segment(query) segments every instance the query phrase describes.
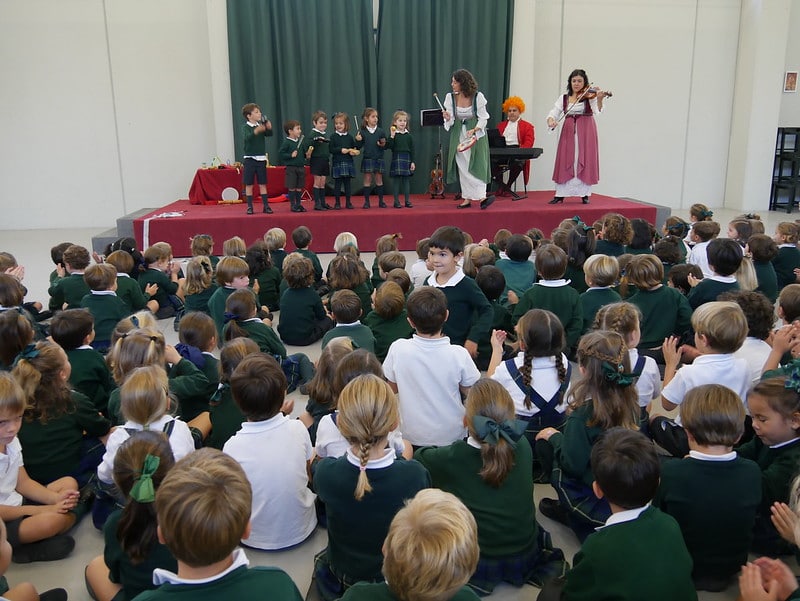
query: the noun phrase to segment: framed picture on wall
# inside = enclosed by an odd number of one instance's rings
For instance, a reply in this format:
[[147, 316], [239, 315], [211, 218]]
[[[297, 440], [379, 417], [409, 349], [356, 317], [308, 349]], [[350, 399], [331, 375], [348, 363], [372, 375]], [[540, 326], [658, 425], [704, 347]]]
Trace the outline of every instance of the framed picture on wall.
[[783, 92], [797, 92], [798, 75], [798, 71], [787, 71], [785, 74], [784, 87]]

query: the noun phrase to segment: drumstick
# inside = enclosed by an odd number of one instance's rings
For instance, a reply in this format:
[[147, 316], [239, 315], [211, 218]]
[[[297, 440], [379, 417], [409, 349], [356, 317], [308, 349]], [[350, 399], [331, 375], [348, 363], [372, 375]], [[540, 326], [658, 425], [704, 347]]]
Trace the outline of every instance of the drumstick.
[[442, 104], [436, 92], [434, 92], [433, 95], [439, 105], [441, 110], [445, 112], [445, 108]]
[[356, 115], [353, 115], [354, 122], [356, 130], [357, 134], [359, 130], [359, 127]]
[[296, 147], [296, 148], [300, 149], [299, 148], [302, 143], [304, 139], [304, 135], [301, 135], [301, 137], [298, 141]]

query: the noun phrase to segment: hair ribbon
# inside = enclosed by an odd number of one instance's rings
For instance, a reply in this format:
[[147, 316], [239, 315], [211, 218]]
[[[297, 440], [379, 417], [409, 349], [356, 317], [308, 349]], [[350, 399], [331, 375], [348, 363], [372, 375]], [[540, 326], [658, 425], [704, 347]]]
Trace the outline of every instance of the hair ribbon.
[[223, 323], [226, 324], [231, 321], [233, 321], [238, 320], [238, 316], [236, 314], [229, 312], [225, 312], [223, 316]]
[[496, 446], [501, 438], [505, 439], [514, 449], [518, 440], [522, 437], [527, 427], [527, 422], [520, 420], [506, 420], [501, 423], [498, 423], [490, 418], [480, 415], [475, 415], [472, 419], [472, 423], [476, 436], [491, 446]]
[[787, 374], [784, 386], [786, 389], [790, 389], [795, 391], [796, 393], [800, 393], [800, 361], [794, 361], [790, 367], [791, 371]]
[[631, 386], [638, 374], [628, 373], [624, 373], [624, 367], [622, 363], [618, 363], [616, 367], [606, 361], [602, 361], [601, 368], [605, 378], [609, 382], [611, 382], [623, 387]]
[[136, 329], [140, 327], [140, 323], [138, 317], [135, 316], [137, 315], [131, 315], [130, 320], [133, 325]]
[[709, 210], [702, 210], [701, 209], [700, 214], [703, 218], [709, 217], [713, 217], [713, 211]]
[[40, 353], [36, 348], [35, 344], [31, 343], [26, 346], [15, 358], [12, 367], [16, 366], [22, 359], [29, 360], [38, 357]]
[[205, 357], [202, 352], [198, 347], [189, 345], [183, 343], [179, 343], [175, 345], [175, 347], [181, 357], [188, 360], [200, 369], [204, 368], [206, 361]]
[[583, 222], [583, 220], [577, 215], [576, 215], [571, 218], [571, 221], [576, 222], [574, 223], [579, 224]]
[[145, 458], [141, 471], [136, 479], [130, 492], [130, 497], [134, 500], [140, 503], [151, 503], [155, 501], [155, 487], [152, 478], [160, 464], [160, 457], [148, 454]]

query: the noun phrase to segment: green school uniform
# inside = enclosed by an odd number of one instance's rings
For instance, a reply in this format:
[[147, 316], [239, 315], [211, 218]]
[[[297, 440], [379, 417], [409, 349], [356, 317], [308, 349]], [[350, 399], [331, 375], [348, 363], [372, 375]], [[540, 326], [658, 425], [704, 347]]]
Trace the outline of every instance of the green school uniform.
[[[282, 359], [287, 357], [287, 353], [286, 348], [272, 328], [257, 318], [245, 320], [241, 320], [237, 322], [239, 327], [246, 332], [248, 338], [257, 343], [261, 352], [271, 355], [279, 355]], [[233, 322], [229, 322], [225, 327], [225, 336], [227, 336]]]
[[109, 395], [116, 387], [104, 358], [100, 353], [88, 346], [66, 351], [67, 356], [71, 366], [70, 385], [77, 391], [85, 395], [99, 412], [107, 415]]
[[621, 297], [617, 292], [610, 288], [592, 288], [580, 295], [583, 317], [583, 327], [582, 332], [585, 333], [591, 329], [597, 312], [604, 306], [610, 304], [621, 301]]
[[784, 246], [780, 245], [778, 249], [778, 253], [772, 260], [772, 264], [776, 273], [778, 289], [779, 291], [788, 285], [796, 282], [796, 278], [793, 269], [800, 267], [800, 251], [795, 245], [789, 246]]
[[278, 325], [278, 331], [282, 340], [302, 340], [310, 336], [316, 322], [325, 318], [326, 313], [319, 295], [310, 287], [296, 289], [288, 288], [281, 298], [281, 318]]
[[364, 325], [359, 322], [355, 325], [338, 325], [324, 334], [321, 346], [323, 350], [332, 339], [340, 337], [347, 337], [351, 338], [356, 346], [367, 350], [373, 353], [375, 352], [375, 338], [370, 328]]
[[125, 305], [129, 315], [130, 314], [137, 312], [146, 308], [147, 303], [150, 298], [148, 294], [144, 293], [138, 282], [126, 274], [117, 273], [117, 287], [116, 294]]
[[692, 309], [687, 299], [676, 289], [663, 285], [653, 290], [638, 290], [628, 300], [639, 308], [642, 314], [642, 318], [640, 322], [641, 334], [641, 340], [638, 348], [645, 349], [660, 348], [665, 338], [674, 335], [680, 336], [689, 330], [691, 326]]
[[178, 282], [171, 279], [172, 278], [162, 271], [151, 267], [147, 269], [139, 275], [138, 282], [142, 291], [150, 284], [157, 284], [158, 288], [157, 292], [152, 298], [157, 301], [160, 307], [164, 307], [169, 305], [169, 296], [177, 293], [179, 286]]
[[413, 333], [413, 329], [408, 322], [405, 309], [398, 315], [389, 319], [385, 319], [372, 310], [364, 319], [363, 322], [372, 332], [375, 339], [375, 353], [381, 361], [385, 360], [389, 348], [395, 340], [412, 338]]
[[280, 297], [279, 287], [281, 279], [281, 274], [279, 268], [272, 266], [257, 274], [251, 280], [251, 286], [253, 286], [253, 282], [257, 281], [259, 285], [258, 300], [260, 306], [267, 306], [270, 311], [276, 311], [280, 309], [279, 301]]
[[130, 314], [124, 302], [114, 294], [96, 294], [90, 293], [83, 297], [81, 303], [81, 307], [88, 309], [94, 318], [95, 340], [99, 342], [107, 342], [111, 340], [111, 336], [118, 322]]
[[311, 260], [315, 275], [315, 281], [319, 283], [322, 279], [323, 272], [321, 264], [317, 255], [312, 251], [307, 248], [303, 249], [297, 249], [296, 252]]
[[583, 326], [583, 319], [582, 306], [579, 294], [576, 289], [568, 285], [549, 286], [538, 283], [525, 293], [520, 299], [514, 311], [513, 316], [515, 322], [529, 310], [535, 308], [548, 310], [554, 313], [560, 320], [564, 329], [568, 349], [576, 345]]
[[490, 303], [484, 294], [472, 278], [465, 276], [454, 285], [437, 286], [445, 295], [447, 299], [449, 315], [443, 327], [443, 333], [450, 338], [451, 345], [463, 346], [467, 340], [478, 344], [490, 330], [493, 318], [493, 311]]
[[218, 346], [222, 347], [223, 336], [225, 307], [227, 299], [237, 289], [227, 286], [217, 288], [208, 301], [208, 307], [209, 313], [214, 321], [217, 331]]
[[[347, 589], [340, 601], [401, 601], [400, 597], [393, 594], [387, 583], [372, 583], [360, 582]], [[470, 587], [464, 586], [455, 593], [448, 601], [478, 601], [480, 598]]]
[[84, 282], [83, 272], [79, 273], [73, 273], [57, 280], [48, 290], [50, 297], [50, 305], [59, 310], [66, 304], [66, 309], [71, 309], [80, 308], [83, 297], [90, 292], [88, 285]]
[[773, 303], [777, 300], [778, 294], [778, 284], [776, 272], [771, 262], [767, 261], [754, 261], [753, 264], [755, 269], [758, 285], [755, 292], [761, 292]]
[[769, 517], [771, 505], [776, 502], [788, 502], [791, 485], [800, 464], [800, 439], [776, 448], [767, 447], [757, 436], [735, 449], [740, 457], [756, 461], [762, 473], [762, 488], [761, 513]]
[[211, 284], [210, 286], [201, 292], [193, 294], [189, 294], [185, 296], [184, 305], [186, 312], [199, 311], [210, 315], [209, 301], [218, 288], [215, 284]]
[[719, 295], [725, 292], [732, 291], [737, 291], [740, 289], [737, 282], [728, 283], [715, 280], [708, 278], [704, 278], [691, 290], [687, 296], [690, 306], [694, 309], [705, 303], [716, 301]]
[[226, 442], [239, 431], [246, 418], [233, 399], [229, 384], [223, 383], [213, 397], [210, 403], [210, 418], [212, 426], [212, 430], [204, 445], [221, 450]]

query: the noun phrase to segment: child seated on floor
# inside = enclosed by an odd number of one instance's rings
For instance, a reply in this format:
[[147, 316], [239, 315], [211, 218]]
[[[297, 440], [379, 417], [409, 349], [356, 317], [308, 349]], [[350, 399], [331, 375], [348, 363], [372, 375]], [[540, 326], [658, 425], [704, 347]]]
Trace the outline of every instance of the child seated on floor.
[[409, 271], [412, 282], [415, 288], [422, 286], [427, 278], [433, 273], [428, 261], [429, 247], [430, 237], [420, 239], [417, 243], [416, 248], [417, 258], [411, 266]]
[[771, 260], [776, 273], [778, 290], [784, 289], [784, 287], [797, 281], [794, 270], [800, 267], [800, 251], [798, 248], [798, 242], [800, 239], [800, 228], [797, 223], [787, 222], [781, 222], [776, 226], [774, 239], [778, 246], [778, 251], [776, 256]]
[[179, 278], [180, 263], [173, 260], [173, 254], [171, 246], [164, 242], [157, 242], [144, 251], [145, 270], [140, 275], [138, 281], [142, 290], [146, 290], [149, 285], [156, 284], [158, 288], [153, 298], [158, 304], [156, 319], [163, 319], [175, 316], [174, 326], [176, 331], [184, 308], [183, 301], [184, 294], [183, 289], [184, 280]]
[[90, 264], [90, 255], [87, 249], [78, 245], [72, 245], [63, 252], [63, 266], [57, 265], [56, 270], [58, 277], [51, 285], [48, 291], [50, 297], [50, 305], [55, 311], [67, 308], [79, 308], [82, 298], [89, 293], [89, 288], [83, 278], [84, 271]]
[[227, 298], [237, 290], [249, 287], [249, 279], [250, 269], [246, 261], [238, 257], [225, 256], [219, 262], [216, 272], [216, 280], [218, 287], [208, 301], [209, 312], [214, 321], [217, 331], [218, 346], [222, 346], [223, 338], [223, 328], [225, 324], [224, 317]]
[[209, 260], [213, 270], [215, 270], [220, 258], [214, 255], [214, 241], [212, 236], [208, 234], [197, 234], [191, 238], [191, 252], [192, 258], [207, 257]]
[[279, 288], [281, 279], [281, 271], [273, 265], [267, 245], [262, 240], [258, 240], [247, 249], [244, 257], [250, 269], [250, 275], [251, 285], [258, 295], [259, 306], [265, 306], [271, 311], [278, 311], [280, 308], [279, 304], [280, 296]]
[[113, 479], [119, 493], [125, 500], [124, 507], [116, 510], [109, 516], [103, 528], [105, 546], [103, 554], [94, 558], [85, 569], [87, 590], [92, 598], [99, 601], [131, 600], [141, 592], [155, 588], [152, 578], [153, 570], [157, 568], [172, 570], [177, 569], [177, 562], [168, 549], [158, 541], [155, 503], [155, 492], [175, 462], [169, 442], [161, 432], [151, 430], [140, 432], [129, 438], [120, 446], [114, 460]]
[[30, 323], [24, 316], [16, 311], [5, 311], [0, 313], [0, 371], [10, 371], [17, 356], [27, 346], [33, 342], [34, 338], [34, 333]]
[[738, 456], [755, 461], [761, 469], [762, 496], [753, 531], [752, 551], [758, 554], [773, 555], [793, 553], [794, 549], [781, 538], [772, 521], [770, 510], [775, 503], [788, 503], [790, 486], [800, 460], [800, 394], [799, 388], [800, 375], [795, 367], [789, 375], [765, 379], [754, 386], [746, 398], [752, 419], [756, 437], [736, 448]]
[[287, 238], [284, 230], [277, 227], [269, 229], [264, 235], [263, 238], [269, 252], [273, 264], [282, 272], [283, 266], [283, 262], [287, 255], [285, 248]]
[[218, 287], [213, 281], [213, 268], [208, 257], [203, 256], [193, 257], [186, 265], [185, 296], [185, 309], [187, 313], [192, 312], [202, 312], [210, 314], [209, 301], [216, 291]]
[[492, 354], [492, 347], [491, 338], [495, 330], [505, 331], [510, 340], [515, 340], [513, 318], [508, 308], [500, 303], [500, 298], [507, 286], [503, 272], [494, 265], [485, 265], [479, 269], [475, 279], [476, 283], [491, 304], [493, 315], [492, 326], [486, 337], [479, 341], [476, 365], [481, 370], [487, 370]]
[[324, 283], [323, 278], [323, 271], [318, 256], [308, 248], [312, 241], [312, 235], [310, 229], [305, 226], [300, 226], [292, 231], [292, 240], [296, 248], [296, 251], [311, 261], [313, 269], [314, 279], [313, 283], [315, 289], [319, 288]]
[[464, 422], [470, 434], [466, 441], [457, 441], [446, 447], [424, 447], [416, 451], [414, 458], [430, 471], [432, 485], [458, 496], [472, 512], [477, 522], [480, 557], [476, 571], [470, 579], [469, 586], [482, 595], [491, 594], [497, 584], [504, 581], [518, 587], [528, 583], [540, 586], [548, 578], [563, 575], [566, 565], [561, 551], [553, 548], [549, 541], [549, 535], [538, 527], [533, 503], [533, 451], [524, 435], [528, 422], [515, 419], [515, 408], [510, 396], [500, 383], [484, 378], [475, 383], [467, 396]]
[[583, 315], [583, 334], [591, 328], [598, 310], [606, 305], [621, 301], [620, 295], [612, 288], [619, 278], [619, 265], [616, 258], [601, 254], [597, 254], [587, 258], [583, 266], [585, 281], [588, 289], [580, 295]]
[[128, 316], [130, 312], [123, 301], [116, 294], [117, 282], [116, 267], [109, 264], [95, 264], [87, 267], [84, 273], [84, 279], [90, 289], [90, 293], [84, 296], [81, 302], [81, 307], [89, 310], [94, 319], [95, 338], [91, 343], [92, 348], [106, 353], [110, 345], [111, 335], [118, 321]]
[[408, 322], [405, 306], [405, 297], [403, 291], [399, 285], [392, 281], [386, 281], [375, 293], [374, 308], [363, 320], [364, 325], [370, 328], [375, 339], [375, 353], [380, 361], [385, 360], [389, 348], [395, 340], [412, 338], [413, 329]]
[[740, 457], [733, 450], [744, 431], [745, 412], [740, 398], [728, 388], [719, 384], [706, 384], [694, 388], [688, 392], [681, 406], [681, 416], [690, 449], [689, 457], [663, 462], [660, 484], [652, 504], [677, 520], [693, 562], [693, 579], [697, 590], [720, 591], [726, 589], [747, 559], [755, 517], [761, 501], [761, 470], [753, 461]]
[[2, 431], [0, 438], [0, 461], [4, 475], [0, 484], [0, 515], [13, 550], [13, 560], [17, 563], [28, 563], [34, 561], [53, 561], [67, 556], [74, 548], [74, 540], [65, 534], [76, 523], [77, 515], [74, 510], [79, 501], [78, 484], [72, 477], [63, 477], [49, 483], [46, 487], [32, 479], [24, 467], [22, 447], [17, 436], [21, 426], [26, 405], [25, 394], [10, 374], [0, 372], [0, 424]]
[[106, 414], [110, 393], [116, 387], [105, 359], [99, 352], [89, 345], [94, 337], [94, 319], [87, 309], [70, 309], [58, 313], [53, 317], [50, 328], [52, 339], [66, 352], [71, 368], [69, 381], [73, 389], [87, 396], [99, 412]]
[[686, 263], [697, 265], [703, 273], [703, 277], [710, 277], [714, 275], [713, 271], [710, 269], [707, 254], [707, 248], [712, 239], [716, 239], [720, 232], [720, 227], [718, 223], [711, 221], [701, 221], [694, 224], [689, 233], [690, 240], [693, 244], [692, 248], [686, 259]]
[[134, 270], [135, 264], [133, 257], [127, 252], [120, 250], [111, 253], [105, 258], [105, 262], [115, 267], [117, 274], [117, 285], [116, 294], [125, 305], [128, 314], [142, 310], [146, 308], [153, 312], [158, 311], [158, 303], [151, 298], [158, 290], [157, 284], [148, 284], [143, 291], [137, 280], [129, 275]]
[[247, 419], [236, 434], [225, 443], [223, 451], [239, 463], [247, 476], [252, 489], [252, 507], [249, 533], [241, 540], [245, 545], [264, 550], [278, 550], [301, 543], [314, 531], [317, 522], [314, 506], [315, 495], [308, 489], [308, 468], [313, 452], [308, 433], [302, 422], [285, 417], [292, 412], [293, 401], [285, 399], [287, 381], [281, 369], [273, 358], [259, 353], [242, 359], [232, 375], [230, 383], [234, 401]]
[[184, 316], [181, 322], [178, 334], [180, 342], [174, 347], [181, 357], [187, 359], [197, 367], [206, 377], [209, 385], [192, 396], [182, 398], [181, 417], [188, 422], [192, 420], [203, 411], [208, 411], [208, 403], [210, 398], [217, 390], [220, 378], [220, 361], [212, 354], [217, 345], [215, 325], [212, 318], [204, 312], [191, 312]]
[[535, 308], [548, 310], [557, 315], [564, 328], [566, 340], [566, 348], [571, 349], [576, 345], [583, 326], [583, 318], [582, 307], [579, 294], [563, 277], [567, 266], [567, 255], [563, 250], [554, 244], [548, 244], [537, 251], [535, 261], [537, 273], [541, 279], [521, 297], [513, 312], [514, 319], [517, 320], [529, 310]]
[[251, 487], [243, 470], [234, 459], [215, 449], [200, 449], [176, 463], [164, 479], [156, 494], [156, 507], [159, 529], [158, 536], [177, 560], [177, 574], [160, 568], [153, 571], [153, 581], [160, 588], [140, 594], [138, 600], [143, 601], [190, 597], [197, 599], [249, 599], [267, 595], [271, 598], [290, 601], [301, 601], [302, 597], [290, 577], [282, 570], [272, 567], [248, 567], [248, 560], [243, 550], [237, 548], [240, 541], [249, 538], [252, 501]]
[[371, 296], [372, 292], [371, 285], [369, 281], [370, 275], [366, 268], [352, 249], [352, 246], [340, 252], [331, 262], [328, 269], [328, 279], [331, 289], [324, 302], [330, 307], [330, 298], [339, 290], [349, 290], [357, 294], [360, 300], [362, 312], [365, 316], [372, 308], [372, 301]]
[[767, 341], [771, 334], [772, 326], [774, 322], [774, 311], [773, 304], [761, 293], [750, 291], [741, 290], [732, 292], [726, 292], [719, 296], [719, 301], [734, 301], [743, 309], [748, 326], [747, 336], [741, 347], [734, 353], [734, 357], [743, 359], [747, 362], [751, 379], [751, 385], [755, 385], [761, 378], [764, 366], [769, 358], [772, 348]]
[[479, 554], [475, 519], [463, 503], [454, 495], [437, 489], [423, 489], [394, 516], [383, 546], [384, 558], [382, 572], [386, 581], [379, 583], [356, 583], [345, 592], [342, 601], [375, 601], [395, 599], [403, 601], [476, 601], [480, 598], [465, 585], [475, 570]]
[[283, 274], [288, 286], [281, 299], [281, 313], [278, 329], [281, 339], [287, 344], [298, 346], [307, 346], [321, 339], [324, 334], [335, 325], [327, 313], [319, 296], [313, 287], [314, 281], [314, 269], [311, 261], [305, 257], [300, 257], [285, 264]]
[[672, 267], [667, 278], [667, 285], [679, 291], [683, 296], [687, 296], [692, 288], [687, 278], [690, 274], [696, 279], [702, 279], [703, 275], [700, 266], [683, 263]]
[[763, 293], [773, 304], [777, 300], [778, 292], [777, 276], [772, 261], [777, 256], [778, 248], [774, 240], [766, 234], [754, 234], [749, 239], [747, 244], [746, 251], [752, 258], [758, 284], [755, 291]]
[[692, 288], [687, 297], [692, 308], [696, 309], [704, 303], [715, 301], [719, 295], [725, 292], [739, 290], [740, 287], [734, 275], [742, 264], [743, 256], [743, 251], [740, 245], [733, 240], [716, 238], [709, 243], [707, 249], [708, 266], [712, 273], [701, 280], [696, 280], [692, 277], [687, 278]]
[[[451, 343], [449, 338], [443, 334], [442, 328], [448, 317], [447, 299], [441, 289], [431, 286], [425, 286], [414, 291], [409, 297], [407, 305], [408, 319], [415, 331], [411, 340], [399, 339], [392, 344], [383, 365], [386, 378], [393, 389], [398, 392], [402, 427], [405, 436], [414, 445], [446, 445], [464, 437], [465, 432], [463, 422], [464, 410], [461, 397], [481, 376], [466, 349]], [[437, 357], [437, 361], [430, 361], [433, 356]]]
[[594, 446], [591, 453], [591, 469], [595, 476], [592, 487], [597, 497], [607, 501], [612, 511], [604, 525], [586, 539], [574, 559], [573, 567], [561, 582], [553, 581], [541, 591], [538, 601], [618, 599], [647, 599], [653, 601], [695, 601], [698, 597], [691, 577], [692, 561], [676, 520], [650, 505], [659, 483], [660, 465], [654, 446], [644, 435], [625, 428], [614, 428], [606, 433]]
[[[695, 332], [694, 343], [699, 354], [690, 365], [684, 365], [678, 370], [683, 350], [674, 336], [667, 338], [662, 346], [666, 365], [661, 396], [661, 405], [665, 411], [672, 411], [678, 407], [691, 389], [704, 384], [722, 383], [744, 400], [750, 385], [750, 374], [745, 360], [734, 358], [733, 353], [740, 348], [747, 334], [747, 321], [741, 308], [734, 302], [715, 301], [701, 305], [692, 316], [691, 324]], [[674, 421], [663, 416], [651, 417], [650, 432], [653, 439], [674, 457], [682, 457], [689, 453], [688, 439], [680, 423], [680, 416]]]
[[529, 260], [533, 251], [533, 246], [529, 237], [521, 234], [514, 234], [508, 240], [506, 246], [506, 258], [500, 258], [494, 265], [504, 274], [506, 281], [506, 288], [500, 298], [500, 302], [504, 304], [514, 304], [509, 302], [508, 292], [513, 291], [519, 299], [526, 291], [532, 287], [536, 279], [536, 271], [533, 263]]

